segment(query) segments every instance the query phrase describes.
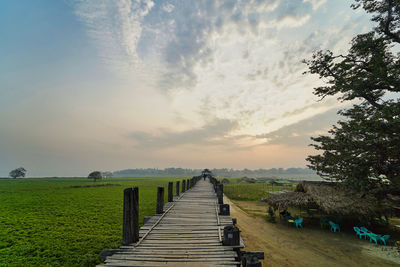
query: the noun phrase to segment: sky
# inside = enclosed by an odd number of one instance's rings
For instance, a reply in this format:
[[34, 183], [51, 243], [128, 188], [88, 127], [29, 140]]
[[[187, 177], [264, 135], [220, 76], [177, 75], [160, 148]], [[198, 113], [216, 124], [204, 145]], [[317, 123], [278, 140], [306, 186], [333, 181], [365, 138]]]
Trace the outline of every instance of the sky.
[[0, 176], [7, 176], [12, 169], [22, 166], [28, 170], [28, 176], [83, 176], [94, 170], [111, 171], [129, 168], [240, 168], [305, 167], [307, 155], [318, 153], [310, 146], [310, 137], [325, 133], [339, 118], [336, 112], [345, 106], [333, 97], [320, 101], [313, 93], [312, 89], [325, 83], [316, 76], [302, 73], [308, 69], [301, 61], [310, 58], [314, 50], [329, 49], [336, 53], [346, 53], [352, 38], [357, 34], [369, 31], [373, 25], [364, 11], [350, 9], [353, 0], [162, 0], [66, 0], [62, 1], [44, 0], [5, 0], [0, 2]]

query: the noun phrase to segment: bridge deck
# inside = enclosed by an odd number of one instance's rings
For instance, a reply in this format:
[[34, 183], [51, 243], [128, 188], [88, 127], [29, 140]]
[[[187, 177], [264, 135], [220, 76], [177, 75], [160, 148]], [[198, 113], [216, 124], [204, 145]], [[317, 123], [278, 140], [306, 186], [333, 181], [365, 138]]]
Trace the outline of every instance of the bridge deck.
[[153, 216], [140, 230], [139, 236], [140, 240], [136, 244], [132, 244], [128, 246], [122, 246], [118, 252], [106, 258], [105, 263], [106, 266], [222, 266], [236, 266], [240, 264], [237, 260], [237, 254], [234, 250], [235, 247], [223, 246], [222, 243], [223, 227], [226, 225], [232, 225], [232, 220], [230, 216], [222, 216], [218, 215], [218, 211], [217, 198], [212, 185], [209, 181], [200, 180], [194, 187], [174, 199], [174, 202], [167, 203], [164, 208], [164, 214]]

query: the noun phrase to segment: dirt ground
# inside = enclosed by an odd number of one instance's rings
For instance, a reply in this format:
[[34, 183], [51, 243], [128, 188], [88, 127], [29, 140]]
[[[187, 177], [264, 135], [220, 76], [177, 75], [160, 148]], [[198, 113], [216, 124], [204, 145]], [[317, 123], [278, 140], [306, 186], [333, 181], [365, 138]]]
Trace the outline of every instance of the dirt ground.
[[303, 229], [297, 229], [278, 221], [277, 223], [269, 223], [263, 218], [256, 216], [257, 215], [265, 214], [266, 208], [266, 203], [235, 201], [234, 203], [225, 197], [224, 202], [230, 204], [231, 217], [237, 218], [238, 226], [241, 231], [241, 235], [246, 245], [245, 251], [264, 251], [265, 257], [263, 261], [263, 266], [400, 266], [400, 256], [394, 247], [371, 244], [366, 240], [357, 238], [355, 234], [343, 233], [334, 233], [326, 230], [312, 228], [307, 229], [306, 224]]

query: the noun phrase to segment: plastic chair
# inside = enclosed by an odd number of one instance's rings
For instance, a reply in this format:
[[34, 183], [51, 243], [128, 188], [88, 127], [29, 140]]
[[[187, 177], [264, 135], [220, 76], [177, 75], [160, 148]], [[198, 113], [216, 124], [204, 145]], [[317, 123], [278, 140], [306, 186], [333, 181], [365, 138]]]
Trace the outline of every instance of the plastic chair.
[[380, 241], [385, 245], [386, 245], [386, 241], [388, 241], [390, 237], [390, 235], [383, 235], [385, 236], [381, 236], [379, 240]]
[[367, 234], [370, 240], [370, 242], [374, 241], [377, 245], [378, 244], [378, 240], [382, 239], [381, 238], [381, 236], [373, 233], [371, 232]]
[[368, 229], [364, 227], [360, 227], [361, 232], [363, 232], [365, 234], [364, 237], [366, 239], [369, 233], [373, 233], [372, 232], [368, 230]]
[[356, 227], [353, 227], [354, 231], [355, 231], [357, 236], [359, 236], [360, 240], [363, 235], [365, 238], [366, 234], [366, 233], [361, 231], [360, 228]]
[[329, 221], [329, 224], [331, 228], [329, 229], [332, 231], [336, 232], [337, 229], [340, 233], [340, 227], [339, 225], [334, 223], [335, 222]]
[[303, 220], [303, 218], [298, 218], [300, 219], [295, 220], [296, 228], [300, 227], [303, 228], [302, 224]]

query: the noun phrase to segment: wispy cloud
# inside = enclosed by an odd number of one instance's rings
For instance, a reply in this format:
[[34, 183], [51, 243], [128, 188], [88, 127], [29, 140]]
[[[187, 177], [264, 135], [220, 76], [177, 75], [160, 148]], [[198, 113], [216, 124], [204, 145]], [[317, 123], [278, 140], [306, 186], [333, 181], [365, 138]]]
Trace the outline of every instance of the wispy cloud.
[[338, 118], [337, 113], [338, 109], [332, 109], [323, 113], [313, 116], [312, 117], [281, 128], [275, 131], [264, 134], [258, 135], [255, 137], [266, 141], [264, 144], [270, 145], [274, 145], [297, 146], [304, 147], [312, 143], [311, 137], [315, 137], [322, 134], [326, 134], [329, 129], [335, 124]]
[[87, 27], [88, 32], [99, 47], [99, 55], [118, 72], [125, 72], [131, 74], [140, 67], [140, 59], [136, 48], [141, 37], [142, 29], [142, 23], [144, 18], [150, 11], [154, 5], [154, 1], [149, 0], [135, 1], [127, 0], [111, 1], [103, 0], [77, 0], [73, 2], [75, 7], [75, 13]]
[[303, 0], [303, 2], [307, 3], [307, 2], [311, 4], [314, 11], [318, 9], [324, 5], [326, 4], [327, 0]]
[[190, 144], [191, 145], [200, 145], [205, 146], [214, 145], [212, 146], [221, 145], [227, 145], [229, 142], [229, 133], [238, 126], [236, 122], [221, 119], [223, 120], [215, 120], [199, 128], [183, 131], [175, 131], [168, 129], [159, 129], [158, 133], [152, 134], [147, 132], [139, 131], [134, 132], [129, 135], [135, 142], [137, 147], [152, 149], [156, 148], [160, 149], [164, 148]]

